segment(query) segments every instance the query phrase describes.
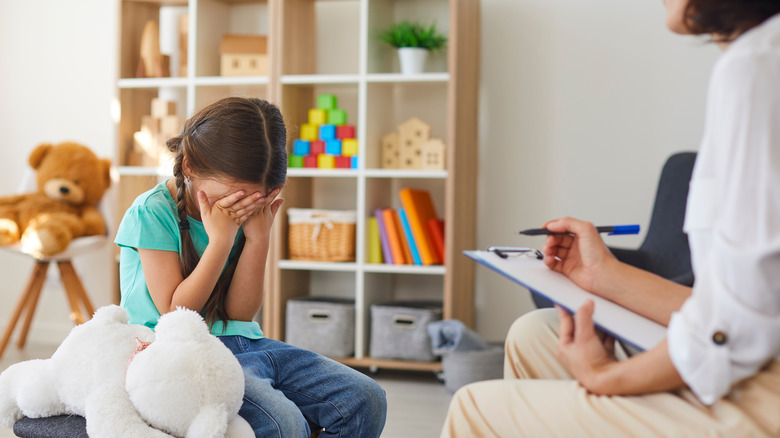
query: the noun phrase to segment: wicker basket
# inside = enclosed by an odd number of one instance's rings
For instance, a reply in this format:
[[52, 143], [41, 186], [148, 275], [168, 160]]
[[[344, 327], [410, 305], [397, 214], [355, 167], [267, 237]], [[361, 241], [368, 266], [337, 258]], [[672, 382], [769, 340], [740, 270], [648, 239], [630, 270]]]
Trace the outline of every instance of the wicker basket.
[[344, 211], [290, 208], [288, 212], [289, 224], [289, 234], [288, 238], [290, 260], [300, 260], [338, 262], [355, 261], [356, 211]]

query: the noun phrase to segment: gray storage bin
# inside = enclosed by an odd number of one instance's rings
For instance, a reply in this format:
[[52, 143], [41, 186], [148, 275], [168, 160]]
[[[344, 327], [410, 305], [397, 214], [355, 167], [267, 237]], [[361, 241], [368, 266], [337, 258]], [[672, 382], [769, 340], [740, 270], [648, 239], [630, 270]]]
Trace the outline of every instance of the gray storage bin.
[[286, 343], [330, 357], [349, 357], [354, 355], [354, 345], [355, 309], [354, 300], [339, 298], [317, 297], [301, 297], [288, 300], [286, 310]]
[[370, 355], [373, 358], [421, 361], [434, 361], [435, 357], [432, 351], [431, 339], [427, 330], [427, 323], [440, 320], [442, 316], [442, 302], [430, 301], [398, 301], [389, 303], [371, 305], [371, 318]]
[[442, 359], [443, 374], [446, 388], [450, 393], [454, 393], [461, 387], [467, 384], [484, 380], [499, 379], [503, 378], [504, 348], [494, 346], [484, 350], [458, 351], [453, 351], [443, 354]]

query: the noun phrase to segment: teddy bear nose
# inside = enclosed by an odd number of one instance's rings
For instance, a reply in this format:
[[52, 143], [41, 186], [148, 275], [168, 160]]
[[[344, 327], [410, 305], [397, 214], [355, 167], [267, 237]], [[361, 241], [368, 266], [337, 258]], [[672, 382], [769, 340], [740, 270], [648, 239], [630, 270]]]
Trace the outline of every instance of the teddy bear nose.
[[60, 187], [59, 191], [63, 194], [66, 195], [69, 193], [69, 189], [70, 188], [62, 186], [64, 187]]

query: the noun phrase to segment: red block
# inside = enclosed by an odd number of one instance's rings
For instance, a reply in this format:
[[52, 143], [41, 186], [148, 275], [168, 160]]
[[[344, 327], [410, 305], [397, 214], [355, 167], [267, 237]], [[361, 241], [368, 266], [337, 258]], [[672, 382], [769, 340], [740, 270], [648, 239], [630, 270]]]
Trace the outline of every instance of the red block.
[[317, 155], [316, 155], [311, 154], [304, 157], [304, 167], [307, 168], [317, 168], [318, 164]]
[[336, 139], [343, 139], [356, 138], [355, 133], [355, 125], [340, 125], [336, 127]]
[[343, 169], [347, 169], [351, 168], [351, 158], [346, 156], [336, 156], [335, 159], [335, 167], [338, 168]]
[[311, 141], [310, 144], [310, 149], [309, 153], [314, 156], [325, 153], [325, 142], [320, 140], [315, 140], [317, 141]]

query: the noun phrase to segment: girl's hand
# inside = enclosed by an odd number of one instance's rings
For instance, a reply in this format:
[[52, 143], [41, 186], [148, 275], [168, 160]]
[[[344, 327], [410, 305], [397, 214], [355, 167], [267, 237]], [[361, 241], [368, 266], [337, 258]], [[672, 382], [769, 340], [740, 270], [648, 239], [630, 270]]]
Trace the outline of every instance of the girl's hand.
[[270, 230], [276, 215], [285, 199], [277, 198], [282, 188], [278, 187], [266, 196], [259, 199], [257, 207], [249, 216], [243, 224], [243, 229], [247, 242], [259, 241], [260, 242], [268, 242], [270, 238]]
[[570, 234], [548, 235], [542, 251], [544, 255], [544, 262], [550, 269], [562, 273], [578, 285], [589, 292], [596, 293], [598, 280], [603, 275], [609, 275], [607, 272], [611, 264], [618, 261], [606, 246], [593, 224], [571, 218], [562, 218], [547, 222], [543, 227], [555, 232], [565, 232]]
[[231, 248], [241, 222], [235, 220], [236, 215], [233, 207], [246, 198], [243, 191], [239, 191], [224, 197], [216, 201], [213, 205], [209, 203], [207, 196], [204, 191], [198, 191], [197, 195], [201, 217], [206, 232], [209, 238], [210, 244], [225, 245]]
[[604, 382], [600, 381], [608, 367], [617, 362], [614, 355], [614, 349], [615, 341], [613, 337], [606, 335], [595, 329], [592, 318], [594, 311], [594, 304], [593, 300], [588, 300], [576, 313], [573, 317], [565, 310], [556, 305], [559, 317], [559, 333], [558, 358], [575, 378], [587, 389], [598, 394]]

